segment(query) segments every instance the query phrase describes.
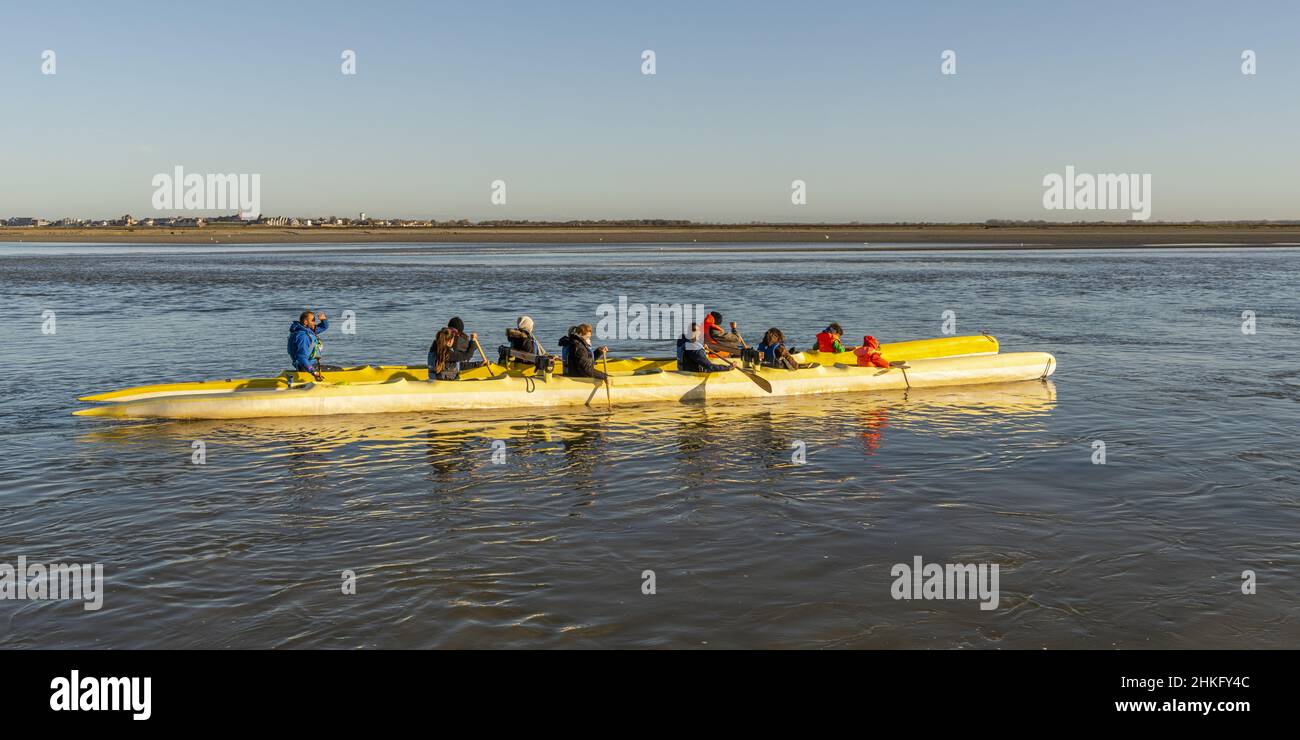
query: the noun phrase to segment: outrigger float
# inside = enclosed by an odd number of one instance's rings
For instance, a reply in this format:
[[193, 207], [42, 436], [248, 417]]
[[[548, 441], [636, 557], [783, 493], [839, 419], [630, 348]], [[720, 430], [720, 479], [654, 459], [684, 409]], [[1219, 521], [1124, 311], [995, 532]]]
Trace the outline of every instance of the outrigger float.
[[325, 382], [315, 382], [309, 374], [289, 372], [270, 378], [231, 379], [143, 386], [84, 396], [79, 400], [103, 404], [77, 410], [76, 415], [118, 418], [229, 419], [464, 410], [620, 405], [660, 402], [686, 402], [990, 384], [1046, 379], [1056, 371], [1055, 357], [1045, 352], [1000, 353], [996, 338], [985, 334], [922, 340], [882, 345], [882, 354], [893, 363], [890, 368], [858, 367], [855, 354], [804, 352], [801, 361], [808, 366], [795, 370], [756, 368], [710, 374], [677, 371], [675, 359], [634, 358], [609, 361], [610, 385], [594, 379], [564, 377], [559, 366], [549, 377], [538, 374], [532, 366], [504, 368], [495, 364], [466, 371], [458, 381], [429, 381], [426, 366], [365, 366], [324, 373]]

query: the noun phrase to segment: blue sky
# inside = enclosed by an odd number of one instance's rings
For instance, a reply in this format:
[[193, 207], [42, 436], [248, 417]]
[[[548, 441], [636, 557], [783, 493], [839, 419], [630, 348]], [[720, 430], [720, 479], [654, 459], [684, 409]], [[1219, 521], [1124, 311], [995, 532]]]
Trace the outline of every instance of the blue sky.
[[[848, 221], [1123, 218], [1123, 214], [1044, 211], [1042, 177], [1072, 164], [1081, 172], [1151, 172], [1155, 219], [1300, 218], [1300, 41], [1300, 4], [1292, 2], [606, 2], [587, 3], [227, 2], [199, 8], [164, 2], [8, 3], [0, 67], [0, 215], [81, 216], [150, 215], [151, 177], [181, 164], [190, 172], [260, 173], [265, 214], [472, 218], [686, 218], [703, 221]], [[1257, 53], [1258, 75], [1242, 75], [1240, 55], [1247, 48]], [[807, 182], [808, 205], [790, 204], [790, 182]], [[940, 53], [957, 51], [957, 75], [940, 75]], [[490, 204], [490, 182], [507, 181], [507, 205]], [[357, 75], [339, 73], [343, 49], [357, 51]], [[641, 75], [641, 50], [657, 52], [657, 75]], [[41, 75], [41, 52], [57, 53], [57, 75]]]

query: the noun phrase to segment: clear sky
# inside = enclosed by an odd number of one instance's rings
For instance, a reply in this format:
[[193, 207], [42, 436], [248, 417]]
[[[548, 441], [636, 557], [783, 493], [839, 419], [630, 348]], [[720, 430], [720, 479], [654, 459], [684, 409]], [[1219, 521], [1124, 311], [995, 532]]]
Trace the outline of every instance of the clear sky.
[[[1074, 220], [1091, 214], [1043, 210], [1042, 178], [1073, 164], [1079, 171], [1151, 173], [1155, 220], [1300, 217], [1300, 2], [1269, 2], [765, 2], [262, 2], [10, 2], [0, 19], [0, 216], [150, 216], [153, 175], [182, 164], [189, 172], [260, 173], [264, 214], [457, 218], [684, 218], [705, 221], [960, 221], [999, 218]], [[490, 183], [506, 180], [507, 205], [490, 204]], [[341, 75], [342, 50], [357, 52], [357, 75]], [[957, 53], [957, 75], [939, 74], [944, 49]], [[807, 182], [807, 205], [792, 205], [790, 183]], [[643, 49], [655, 50], [657, 75], [641, 74]], [[1256, 52], [1258, 74], [1242, 75], [1241, 53]], [[56, 51], [56, 75], [41, 74], [41, 54]]]

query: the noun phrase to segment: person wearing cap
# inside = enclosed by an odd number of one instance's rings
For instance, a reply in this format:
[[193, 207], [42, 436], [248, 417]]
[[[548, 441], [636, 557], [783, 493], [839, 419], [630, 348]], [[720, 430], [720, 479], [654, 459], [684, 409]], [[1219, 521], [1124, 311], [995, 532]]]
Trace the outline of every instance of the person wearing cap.
[[506, 334], [511, 349], [517, 351], [535, 355], [543, 354], [540, 345], [534, 337], [534, 321], [528, 315], [519, 316], [515, 329], [507, 329]]
[[703, 342], [701, 329], [696, 324], [692, 323], [690, 330], [677, 340], [677, 348], [678, 370], [688, 372], [717, 372], [733, 370], [735, 366], [729, 365], [715, 364], [710, 362]]

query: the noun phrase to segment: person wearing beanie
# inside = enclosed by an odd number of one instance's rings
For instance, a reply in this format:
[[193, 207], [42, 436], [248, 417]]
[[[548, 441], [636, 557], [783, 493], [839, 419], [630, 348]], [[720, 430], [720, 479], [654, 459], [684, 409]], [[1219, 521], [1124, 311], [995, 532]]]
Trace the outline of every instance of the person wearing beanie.
[[439, 331], [429, 350], [427, 362], [429, 370], [429, 380], [459, 380], [461, 372], [480, 367], [486, 364], [481, 360], [473, 360], [474, 355], [473, 350], [462, 352], [456, 350], [453, 345], [455, 338], [452, 328], [448, 327]]
[[466, 332], [463, 320], [459, 316], [451, 318], [448, 322], [447, 327], [453, 331], [453, 347], [457, 352], [473, 354], [474, 343], [478, 340], [475, 332]]
[[474, 361], [476, 333], [465, 334], [463, 321], [458, 317], [453, 317], [448, 323], [447, 327], [439, 331], [428, 351], [427, 360], [430, 380], [458, 380], [461, 372], [482, 366], [484, 361]]

